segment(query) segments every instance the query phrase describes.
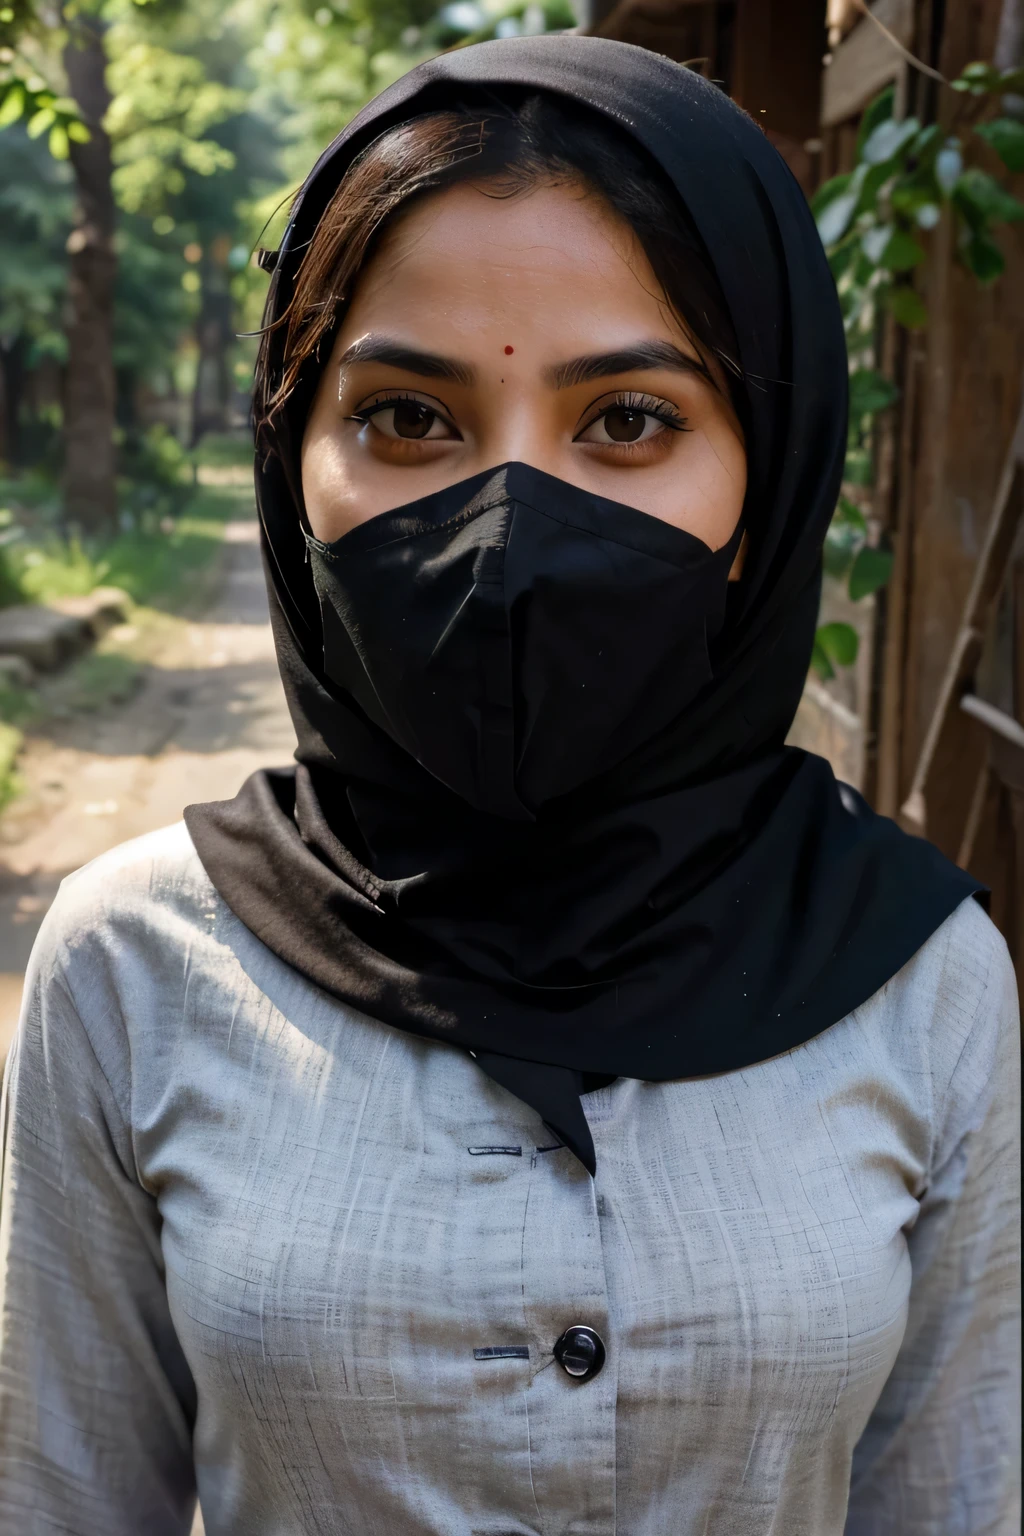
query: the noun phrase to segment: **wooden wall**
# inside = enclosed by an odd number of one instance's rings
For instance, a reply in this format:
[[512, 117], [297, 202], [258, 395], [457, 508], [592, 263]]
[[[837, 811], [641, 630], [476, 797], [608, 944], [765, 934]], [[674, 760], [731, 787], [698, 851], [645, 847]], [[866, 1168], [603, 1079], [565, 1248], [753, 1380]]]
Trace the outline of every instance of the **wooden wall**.
[[[941, 689], [1021, 405], [1024, 370], [1024, 225], [1003, 226], [997, 237], [1008, 262], [1001, 278], [985, 289], [956, 261], [952, 219], [935, 230], [921, 286], [931, 316], [926, 330], [893, 346], [904, 399], [895, 421], [894, 468], [884, 513], [892, 532], [898, 564], [884, 608], [873, 711], [875, 748], [867, 785], [880, 810], [894, 816], [903, 810]], [[903, 818], [956, 858], [981, 764], [991, 744], [987, 730], [964, 716], [956, 746], [931, 778], [924, 817]], [[948, 80], [974, 59], [993, 59], [1004, 0], [947, 4], [940, 13], [934, 0], [918, 5], [916, 48], [933, 47], [933, 60]], [[1011, 807], [993, 797], [971, 866], [996, 888], [997, 906], [1012, 927], [1010, 892], [1019, 860]], [[993, 656], [996, 616], [993, 612], [985, 657], [971, 686], [1001, 692], [992, 702], [1023, 721], [1021, 678], [999, 677]], [[963, 99], [919, 76], [911, 84], [909, 108], [933, 112], [951, 131], [962, 127]], [[1004, 597], [1004, 626], [1020, 631], [1024, 617], [1018, 610], [1024, 591], [1019, 560]], [[972, 160], [1005, 181], [1004, 167], [980, 140], [970, 134]], [[1013, 947], [1024, 954], [1024, 934], [1008, 934]], [[1024, 197], [1024, 176], [1012, 190]]]
[[[851, 606], [838, 586], [826, 584], [825, 617], [852, 620], [862, 636], [859, 666], [826, 685], [810, 680], [791, 740], [829, 755], [841, 776], [859, 785], [882, 812], [898, 817], [904, 807], [949, 660], [1020, 406], [1024, 363], [1024, 224], [1003, 228], [997, 236], [1008, 260], [1004, 276], [986, 289], [957, 262], [951, 216], [930, 236], [918, 284], [931, 314], [927, 328], [912, 336], [889, 323], [880, 332], [880, 365], [901, 387], [901, 403], [880, 423], [877, 440], [877, 483], [868, 508], [897, 555], [893, 579], [877, 600]], [[889, 80], [897, 86], [897, 109], [962, 133], [965, 100], [914, 67], [853, 0], [591, 0], [590, 30], [657, 49], [679, 60], [695, 61], [760, 123], [785, 156], [809, 193], [820, 180], [852, 166], [858, 121], [864, 107]], [[974, 59], [993, 60], [1006, 44], [1006, 19], [1024, 0], [873, 0], [872, 12], [902, 47], [950, 80]], [[994, 796], [973, 846], [972, 867], [993, 886], [1004, 926], [1022, 926], [1013, 946], [1024, 955], [1024, 756], [1022, 750], [1019, 799]], [[930, 783], [925, 823], [903, 820], [956, 858], [982, 762], [992, 746], [985, 728], [964, 715], [954, 747]], [[1024, 723], [1024, 545], [1023, 541], [974, 686]], [[968, 132], [972, 160], [1005, 181], [1005, 170], [983, 142]]]

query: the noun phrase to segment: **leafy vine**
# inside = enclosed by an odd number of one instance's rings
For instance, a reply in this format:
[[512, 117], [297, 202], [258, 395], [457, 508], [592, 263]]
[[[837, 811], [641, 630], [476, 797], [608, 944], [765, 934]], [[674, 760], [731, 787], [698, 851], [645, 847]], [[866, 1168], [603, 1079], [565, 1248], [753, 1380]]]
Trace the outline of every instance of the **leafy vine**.
[[[998, 100], [1024, 93], [1024, 69], [1001, 71], [982, 61], [970, 64], [950, 86], [965, 100], [957, 133], [948, 133], [938, 124], [894, 117], [895, 87], [883, 91], [867, 108], [859, 128], [854, 170], [827, 180], [811, 202], [838, 290], [846, 331], [850, 368], [850, 407], [844, 490], [825, 541], [825, 571], [846, 583], [850, 600], [859, 601], [884, 587], [892, 571], [893, 554], [874, 537], [859, 501], [874, 482], [874, 419], [898, 399], [897, 388], [874, 367], [881, 318], [887, 311], [900, 326], [916, 331], [928, 323], [928, 310], [912, 279], [915, 269], [925, 260], [927, 238], [946, 214], [954, 219], [956, 257], [984, 286], [998, 279], [1006, 263], [994, 233], [999, 226], [1024, 219], [1024, 205], [986, 170], [965, 164], [972, 135], [985, 141], [1008, 172], [1024, 172], [1024, 122], [998, 107]], [[818, 627], [811, 665], [822, 679], [834, 678], [836, 667], [854, 664], [858, 650], [858, 633], [849, 623], [831, 622]]]

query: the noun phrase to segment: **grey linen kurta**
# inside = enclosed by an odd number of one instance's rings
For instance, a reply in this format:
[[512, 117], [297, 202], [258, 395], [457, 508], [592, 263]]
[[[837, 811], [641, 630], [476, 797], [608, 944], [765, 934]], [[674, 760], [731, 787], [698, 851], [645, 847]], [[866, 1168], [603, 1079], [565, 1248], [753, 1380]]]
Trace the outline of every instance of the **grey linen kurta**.
[[[66, 881], [38, 939], [7, 1083], [0, 1264], [0, 1529], [4, 1536], [181, 1536], [189, 1527], [197, 1483], [208, 1536], [841, 1536], [1017, 1536], [1018, 1027], [1013, 976], [1003, 941], [974, 901], [966, 901], [884, 989], [824, 1034], [771, 1060], [721, 1076], [659, 1085], [624, 1079], [584, 1100], [599, 1159], [594, 1182], [529, 1109], [485, 1077], [462, 1051], [390, 1029], [326, 996], [274, 957], [222, 904], [180, 825], [116, 849]], [[609, 1350], [603, 1372], [579, 1384], [552, 1358], [552, 1343], [573, 1322], [597, 1328]], [[512, 1345], [519, 1354], [478, 1360], [473, 1350]]]

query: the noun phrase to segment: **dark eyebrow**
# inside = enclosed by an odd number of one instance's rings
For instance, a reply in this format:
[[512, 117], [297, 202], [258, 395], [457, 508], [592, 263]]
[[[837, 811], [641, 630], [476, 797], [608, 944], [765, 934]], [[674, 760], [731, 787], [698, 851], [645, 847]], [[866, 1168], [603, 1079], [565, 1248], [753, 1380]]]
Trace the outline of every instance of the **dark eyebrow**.
[[547, 372], [548, 380], [558, 389], [571, 387], [610, 375], [645, 369], [666, 368], [697, 374], [711, 383], [711, 375], [703, 363], [667, 341], [646, 341], [614, 351], [581, 356], [553, 366]]
[[470, 385], [476, 376], [474, 369], [453, 359], [411, 348], [389, 337], [372, 333], [357, 341], [344, 352], [339, 362], [340, 367], [367, 362], [378, 362], [428, 378], [445, 379], [461, 385]]

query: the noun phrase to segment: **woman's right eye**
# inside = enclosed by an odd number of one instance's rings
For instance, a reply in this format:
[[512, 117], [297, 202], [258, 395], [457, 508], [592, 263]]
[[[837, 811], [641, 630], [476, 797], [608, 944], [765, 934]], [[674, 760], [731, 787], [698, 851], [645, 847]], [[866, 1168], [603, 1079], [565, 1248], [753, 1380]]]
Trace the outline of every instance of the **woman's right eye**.
[[357, 418], [371, 423], [374, 429], [390, 440], [432, 441], [457, 439], [458, 435], [449, 422], [430, 406], [415, 400], [392, 400], [381, 401], [357, 413]]

